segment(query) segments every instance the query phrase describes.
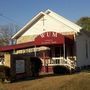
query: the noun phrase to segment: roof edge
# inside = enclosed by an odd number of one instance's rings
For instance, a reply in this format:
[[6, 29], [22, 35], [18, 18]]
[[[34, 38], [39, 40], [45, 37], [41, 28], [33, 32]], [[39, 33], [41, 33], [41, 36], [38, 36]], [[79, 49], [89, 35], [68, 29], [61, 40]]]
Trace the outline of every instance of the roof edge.
[[26, 24], [22, 27], [24, 28], [21, 28], [14, 36], [13, 35], [11, 39], [17, 39], [18, 37], [18, 35], [20, 35], [24, 32], [27, 27], [28, 26], [32, 24], [34, 21], [35, 23], [35, 19], [36, 20], [41, 16], [46, 14], [43, 12], [41, 12], [34, 17]]
[[[59, 15], [51, 10], [49, 9], [48, 8], [45, 12], [46, 14], [53, 13], [54, 14], [60, 18], [61, 18], [66, 21], [70, 23], [75, 26], [81, 30], [83, 28], [73, 22], [67, 19], [60, 15]], [[55, 16], [54, 18], [56, 19]]]

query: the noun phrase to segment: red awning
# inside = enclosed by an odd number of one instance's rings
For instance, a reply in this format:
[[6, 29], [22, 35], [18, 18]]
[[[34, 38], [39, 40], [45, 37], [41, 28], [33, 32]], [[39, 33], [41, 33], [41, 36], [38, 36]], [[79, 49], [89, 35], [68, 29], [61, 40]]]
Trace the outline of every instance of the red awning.
[[39, 46], [46, 45], [44, 46], [49, 45], [61, 44], [68, 43], [72, 43], [73, 39], [74, 40], [72, 35], [70, 36], [64, 36], [59, 33], [53, 32], [46, 32], [40, 35], [35, 38], [35, 41], [25, 43], [13, 45], [5, 46], [0, 47], [0, 51], [2, 52], [6, 52], [14, 50], [19, 50], [29, 48], [31, 48], [35, 46]]
[[25, 43], [13, 45], [4, 46], [0, 47], [0, 51], [2, 52], [15, 50], [26, 49], [24, 48], [34, 47], [34, 42], [29, 42]]
[[35, 45], [46, 45], [59, 44], [63, 44], [64, 42], [64, 36], [59, 33], [53, 32], [46, 32], [40, 35], [35, 38]]

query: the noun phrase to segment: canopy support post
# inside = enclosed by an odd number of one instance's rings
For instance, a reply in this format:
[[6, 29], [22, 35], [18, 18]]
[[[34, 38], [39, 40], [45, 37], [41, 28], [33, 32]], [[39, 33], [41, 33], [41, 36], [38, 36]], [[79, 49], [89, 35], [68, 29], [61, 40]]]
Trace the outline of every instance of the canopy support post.
[[63, 49], [64, 55], [63, 54], [65, 60], [65, 42], [63, 45]]
[[36, 57], [37, 56], [36, 53], [36, 45], [34, 48], [34, 56]]

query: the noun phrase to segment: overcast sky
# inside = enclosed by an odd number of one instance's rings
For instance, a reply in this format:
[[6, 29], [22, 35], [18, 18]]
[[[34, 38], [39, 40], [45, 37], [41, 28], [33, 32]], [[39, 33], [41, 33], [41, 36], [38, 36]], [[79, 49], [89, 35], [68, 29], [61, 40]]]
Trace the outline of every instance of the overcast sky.
[[0, 0], [0, 25], [12, 23], [16, 22], [14, 23], [18, 24], [21, 27], [29, 21], [33, 17], [41, 11], [46, 11], [44, 10], [50, 9], [55, 12], [61, 15], [70, 20], [75, 22], [76, 21], [81, 17], [86, 16], [90, 16], [90, 0]]

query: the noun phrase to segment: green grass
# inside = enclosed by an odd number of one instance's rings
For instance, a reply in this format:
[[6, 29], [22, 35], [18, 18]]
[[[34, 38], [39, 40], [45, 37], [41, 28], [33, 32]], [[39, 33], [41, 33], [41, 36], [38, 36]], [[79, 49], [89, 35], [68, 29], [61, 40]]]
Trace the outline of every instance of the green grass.
[[4, 84], [0, 83], [0, 90], [90, 90], [90, 72], [81, 72], [81, 73], [69, 75], [56, 76], [50, 75], [41, 76], [41, 78], [33, 80], [26, 80], [12, 83], [6, 84]]

